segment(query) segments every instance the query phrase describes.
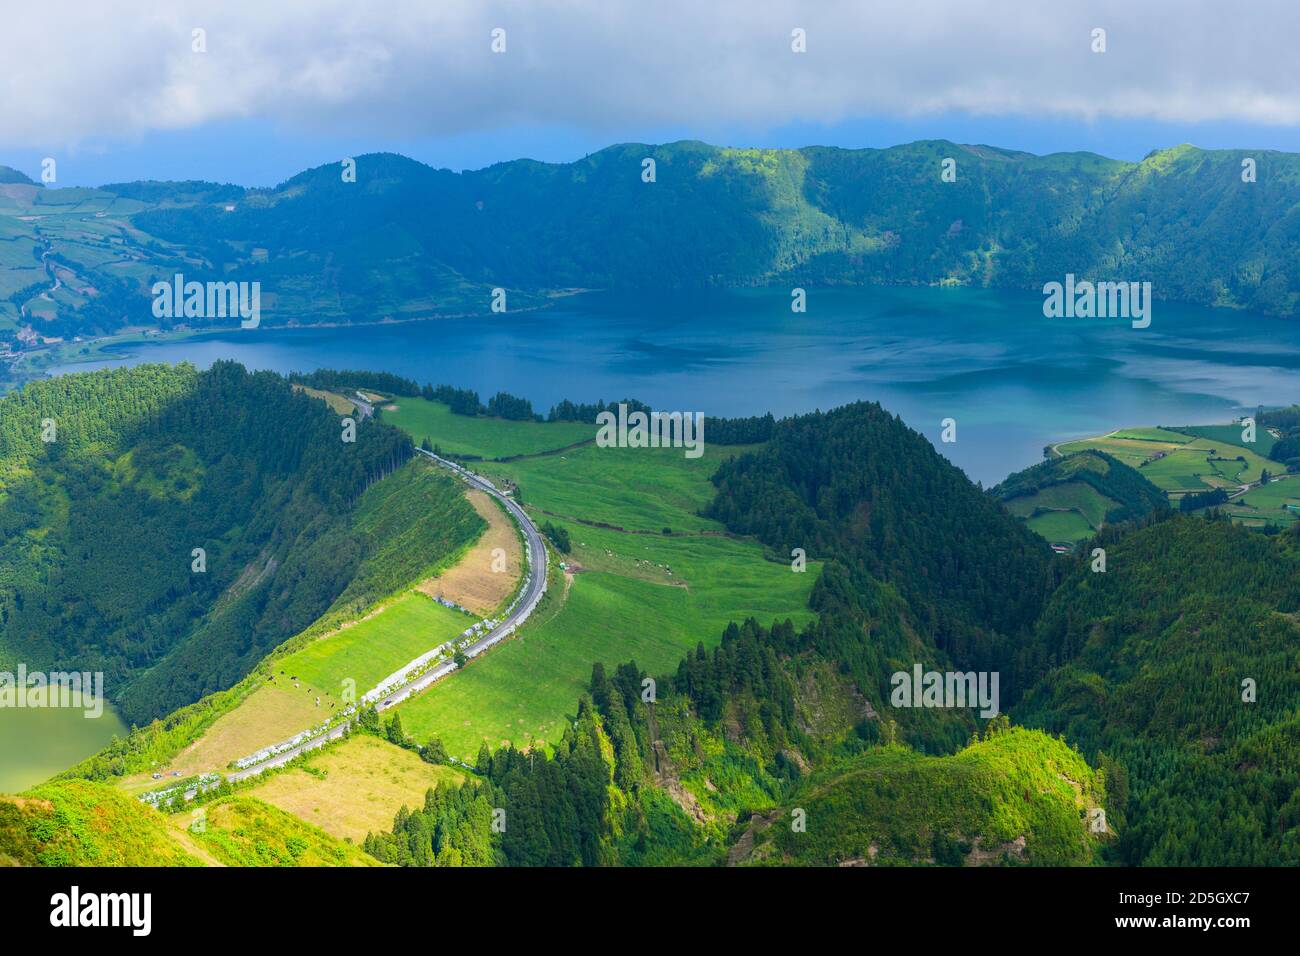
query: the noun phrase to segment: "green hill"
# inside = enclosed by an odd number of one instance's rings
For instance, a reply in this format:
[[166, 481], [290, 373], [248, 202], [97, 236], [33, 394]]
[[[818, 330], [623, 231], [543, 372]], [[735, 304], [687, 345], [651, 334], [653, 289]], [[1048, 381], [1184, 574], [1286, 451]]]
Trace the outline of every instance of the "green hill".
[[794, 417], [778, 422], [771, 441], [760, 451], [723, 464], [713, 480], [719, 492], [707, 512], [737, 533], [755, 535], [782, 557], [801, 547], [810, 557], [833, 558], [859, 577], [854, 585], [866, 591], [863, 574], [898, 590], [932, 638], [942, 634], [943, 650], [959, 658], [990, 660], [1003, 640], [1028, 628], [1038, 613], [1044, 592], [1032, 583], [1045, 580], [1050, 553], [1044, 545], [934, 450], [928, 441], [876, 404], [859, 402], [828, 412]]
[[0, 795], [0, 865], [109, 867], [114, 866], [298, 866], [377, 865], [372, 857], [281, 810], [253, 798], [236, 796], [219, 798], [193, 811], [169, 816], [112, 787], [81, 780], [48, 783], [19, 796]]
[[[335, 605], [354, 609], [389, 594], [474, 539], [483, 526], [450, 477], [388, 485], [378, 480], [401, 469], [413, 452], [405, 434], [375, 421], [358, 422], [355, 442], [343, 442], [339, 419], [323, 403], [296, 392], [280, 377], [220, 362], [201, 374], [190, 367], [143, 366], [38, 381], [0, 400], [0, 664], [24, 661], [32, 669], [59, 665], [104, 672], [107, 693], [130, 721], [141, 724], [236, 683], [274, 647], [313, 624]], [[43, 423], [51, 423], [53, 442], [41, 441]]]
[[1010, 512], [1025, 521], [1025, 525], [1050, 541], [1076, 542], [1090, 537], [1104, 524], [1136, 519], [1168, 507], [1166, 495], [1135, 469], [1100, 451], [1087, 450], [1044, 462], [1014, 474], [990, 490], [990, 494], [1002, 501]]
[[1300, 674], [1295, 666], [1300, 570], [1300, 537], [1294, 532], [1264, 536], [1220, 520], [1165, 515], [1138, 531], [1122, 534], [1103, 532], [1098, 542], [1107, 550], [1107, 571], [1100, 575], [1081, 562], [1050, 599], [1034, 635], [1021, 652], [1011, 686], [1031, 688], [1011, 711], [1018, 722], [1062, 734], [1088, 754], [1106, 753], [1126, 768], [1130, 798], [1118, 854], [1125, 863], [1154, 865], [1275, 865], [1300, 862], [1300, 714]]
[[[45, 189], [0, 199], [0, 236], [14, 238], [21, 254], [0, 271], [0, 289], [26, 303], [38, 290], [31, 251], [47, 241], [52, 259], [80, 278], [71, 292], [40, 330], [49, 335], [104, 333], [135, 323], [150, 323], [149, 286], [180, 271], [192, 279], [261, 281], [269, 297], [268, 324], [352, 321], [488, 312], [492, 288], [506, 288], [511, 310], [544, 306], [556, 290], [576, 289], [692, 288], [765, 284], [960, 284], [1034, 290], [1069, 273], [1094, 280], [1141, 276], [1163, 298], [1291, 316], [1297, 311], [1300, 266], [1287, 254], [1289, 217], [1300, 196], [1300, 155], [1265, 151], [1166, 149], [1133, 164], [1079, 152], [1044, 156], [944, 141], [924, 141], [883, 149], [757, 149], [717, 147], [698, 142], [614, 145], [568, 164], [519, 160], [455, 174], [390, 153], [356, 157], [356, 182], [344, 182], [338, 163], [307, 170], [273, 189], [250, 189], [206, 183], [122, 183], [91, 190]], [[1241, 159], [1249, 154], [1259, 165], [1258, 183], [1241, 183]], [[956, 182], [939, 180], [945, 158], [957, 160]], [[642, 182], [642, 160], [656, 161], [655, 182]]]
[[0, 185], [9, 184], [34, 185], [33, 181], [25, 174], [15, 169], [6, 166], [0, 165]]
[[40, 786], [19, 797], [0, 795], [0, 865], [85, 866], [153, 866], [200, 865], [200, 860], [177, 843], [170, 820], [163, 814], [108, 786], [84, 781], [67, 781]]
[[950, 756], [927, 756], [897, 745], [878, 748], [812, 777], [773, 812], [754, 818], [732, 861], [784, 865], [1086, 865], [1097, 861], [1097, 851], [1110, 832], [1093, 833], [1094, 810], [1106, 808], [1104, 777], [1065, 744], [1034, 730], [991, 727], [985, 738]]

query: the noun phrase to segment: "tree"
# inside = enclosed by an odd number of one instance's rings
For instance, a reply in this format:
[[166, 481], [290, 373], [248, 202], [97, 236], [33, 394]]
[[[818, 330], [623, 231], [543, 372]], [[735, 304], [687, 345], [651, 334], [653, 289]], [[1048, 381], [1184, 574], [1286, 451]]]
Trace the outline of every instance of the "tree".
[[422, 759], [432, 764], [447, 764], [449, 761], [448, 755], [441, 739], [435, 736], [430, 740], [421, 753]]
[[395, 714], [387, 724], [385, 730], [385, 736], [389, 742], [399, 746], [406, 746], [407, 741], [402, 726], [400, 716]]
[[373, 706], [363, 707], [358, 716], [358, 723], [359, 729], [365, 732], [377, 734], [380, 732], [380, 721], [377, 709]]

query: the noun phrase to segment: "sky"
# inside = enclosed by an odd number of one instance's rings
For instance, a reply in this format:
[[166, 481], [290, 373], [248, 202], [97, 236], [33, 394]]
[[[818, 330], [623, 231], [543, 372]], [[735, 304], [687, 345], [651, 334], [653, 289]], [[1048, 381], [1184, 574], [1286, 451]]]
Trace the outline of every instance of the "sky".
[[375, 151], [397, 151], [435, 166], [462, 170], [523, 157], [555, 162], [574, 160], [613, 143], [698, 139], [721, 145], [882, 147], [931, 137], [1041, 152], [1084, 150], [1133, 161], [1158, 148], [1189, 142], [1205, 147], [1300, 151], [1300, 59], [1294, 55], [1300, 3], [1274, 0], [1238, 5], [1215, 0], [658, 0], [389, 0], [381, 5], [348, 0], [227, 0], [223, 3], [49, 0], [7, 8], [0, 23], [0, 162], [38, 178], [43, 158], [57, 159], [57, 185], [91, 185], [137, 179], [205, 179], [254, 186], [275, 185], [305, 168]]

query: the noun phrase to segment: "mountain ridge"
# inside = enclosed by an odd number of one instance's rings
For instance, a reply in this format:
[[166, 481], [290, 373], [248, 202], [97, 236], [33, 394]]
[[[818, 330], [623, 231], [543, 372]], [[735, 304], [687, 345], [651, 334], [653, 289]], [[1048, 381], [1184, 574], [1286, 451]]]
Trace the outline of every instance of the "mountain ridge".
[[[1155, 151], [1136, 163], [1081, 151], [1037, 155], [991, 146], [928, 140], [886, 148], [739, 149], [686, 140], [667, 144], [615, 144], [567, 164], [521, 159], [454, 173], [393, 153], [368, 154], [302, 171], [273, 188], [252, 188], [197, 182], [112, 184], [99, 190], [43, 189], [0, 196], [0, 234], [13, 239], [9, 264], [0, 261], [0, 314], [12, 319], [14, 343], [23, 322], [45, 338], [111, 334], [128, 325], [171, 327], [151, 314], [150, 288], [182, 270], [188, 279], [259, 282], [266, 325], [369, 322], [454, 315], [491, 315], [495, 289], [508, 292], [508, 311], [543, 307], [567, 289], [617, 290], [902, 285], [950, 285], [1036, 291], [1068, 274], [1095, 280], [1151, 282], [1153, 298], [1292, 317], [1300, 310], [1300, 263], [1288, 253], [1300, 240], [1300, 155], [1272, 151], [1204, 150], [1184, 144]], [[49, 259], [66, 271], [60, 295], [53, 298], [38, 263]], [[230, 319], [199, 316], [182, 319], [189, 327], [231, 324]], [[83, 224], [100, 220], [94, 235]]]

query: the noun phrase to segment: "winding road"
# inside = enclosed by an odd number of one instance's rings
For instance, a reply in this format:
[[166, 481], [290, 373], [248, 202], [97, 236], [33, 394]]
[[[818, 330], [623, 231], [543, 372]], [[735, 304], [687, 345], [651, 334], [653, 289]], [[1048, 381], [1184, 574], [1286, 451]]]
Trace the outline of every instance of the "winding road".
[[[417, 452], [454, 473], [472, 487], [493, 497], [515, 518], [526, 538], [527, 554], [524, 585], [502, 621], [462, 651], [466, 657], [473, 658], [510, 636], [533, 613], [546, 591], [548, 564], [547, 552], [541, 534], [520, 505], [497, 489], [490, 481], [449, 460], [417, 447]], [[326, 732], [238, 771], [225, 774], [227, 780], [238, 781], [286, 764], [301, 754], [319, 747], [342, 736], [351, 723], [349, 719]], [[419, 693], [456, 669], [454, 661], [444, 661], [409, 683], [374, 697], [374, 690], [361, 699], [372, 700], [380, 712]], [[265, 749], [284, 746], [282, 742]], [[414, 660], [406, 668], [417, 666]]]

